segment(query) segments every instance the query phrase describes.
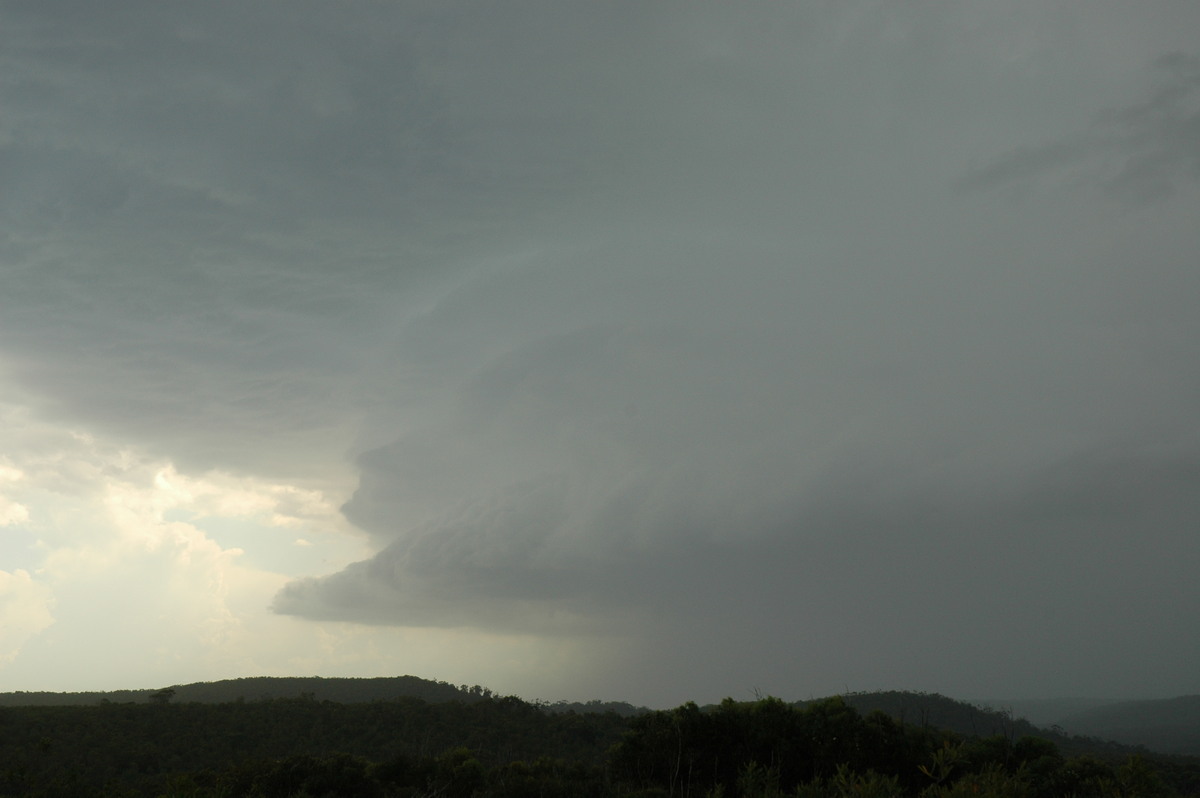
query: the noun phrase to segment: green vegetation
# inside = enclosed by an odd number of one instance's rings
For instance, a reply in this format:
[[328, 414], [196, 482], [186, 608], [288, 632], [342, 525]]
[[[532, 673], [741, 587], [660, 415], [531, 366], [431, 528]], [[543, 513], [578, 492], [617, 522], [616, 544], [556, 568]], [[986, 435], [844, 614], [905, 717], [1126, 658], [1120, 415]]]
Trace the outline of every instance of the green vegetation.
[[78, 706], [0, 706], [0, 796], [190, 796], [315, 797], [319, 796], [504, 798], [588, 796], [731, 798], [830, 796], [949, 798], [960, 796], [1122, 798], [1200, 794], [1200, 760], [1103, 746], [1088, 754], [1068, 754], [1051, 738], [1019, 733], [1013, 721], [979, 735], [938, 726], [930, 721], [939, 710], [956, 722], [981, 727], [977, 709], [936, 695], [862, 694], [790, 705], [774, 698], [701, 708], [691, 702], [673, 710], [621, 714], [593, 701], [583, 713], [560, 705], [538, 705], [469, 688], [456, 700], [436, 702], [410, 697], [354, 702], [321, 701], [312, 690], [295, 697], [208, 703], [186, 700], [187, 686], [141, 694], [139, 703], [112, 702]]
[[333, 701], [343, 703], [358, 703], [402, 697], [417, 698], [430, 702], [460, 701], [469, 702], [492, 696], [491, 691], [478, 685], [457, 687], [448, 683], [410, 676], [375, 678], [259, 677], [177, 685], [159, 690], [129, 690], [106, 692], [56, 693], [48, 692], [22, 692], [0, 693], [0, 706], [59, 706], [110, 703], [141, 703], [155, 700], [153, 696], [170, 691], [170, 700], [181, 703], [222, 703], [308, 696], [320, 701]]

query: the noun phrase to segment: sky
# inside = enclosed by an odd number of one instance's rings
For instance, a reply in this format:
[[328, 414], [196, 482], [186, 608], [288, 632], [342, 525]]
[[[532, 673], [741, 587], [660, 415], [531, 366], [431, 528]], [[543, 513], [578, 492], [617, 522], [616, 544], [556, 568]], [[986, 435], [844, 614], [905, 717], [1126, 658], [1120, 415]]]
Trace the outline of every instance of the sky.
[[877, 689], [924, 690], [960, 697], [1164, 697], [1200, 692], [1200, 54], [1200, 6], [1190, 0], [974, 1], [709, 2], [130, 0], [0, 1], [0, 690], [105, 691], [264, 675], [376, 676], [410, 674], [546, 700], [621, 700], [658, 707], [768, 694], [794, 699]]

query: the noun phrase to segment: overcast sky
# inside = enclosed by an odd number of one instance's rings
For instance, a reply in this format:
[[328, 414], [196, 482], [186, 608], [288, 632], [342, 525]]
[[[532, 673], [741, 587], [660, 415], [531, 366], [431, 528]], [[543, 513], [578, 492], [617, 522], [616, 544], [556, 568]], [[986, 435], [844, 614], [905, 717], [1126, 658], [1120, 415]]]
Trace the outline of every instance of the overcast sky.
[[1191, 0], [942, 2], [356, 2], [0, 0], [0, 690], [120, 689], [255, 675], [419, 675], [550, 700], [604, 698], [661, 706], [770, 693], [790, 699], [872, 689], [921, 689], [961, 697], [1151, 697], [1200, 693], [1200, 6]]

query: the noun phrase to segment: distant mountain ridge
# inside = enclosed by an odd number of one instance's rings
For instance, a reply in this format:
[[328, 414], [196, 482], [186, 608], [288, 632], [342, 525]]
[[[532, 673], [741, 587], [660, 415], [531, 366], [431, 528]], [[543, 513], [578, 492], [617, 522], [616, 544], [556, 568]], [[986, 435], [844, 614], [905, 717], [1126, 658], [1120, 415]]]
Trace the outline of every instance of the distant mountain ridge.
[[[1114, 702], [1071, 712], [1051, 723], [1044, 722], [1055, 702], [1045, 702], [1037, 724], [995, 705], [1005, 702], [988, 701], [985, 707], [933, 693], [885, 691], [846, 694], [841, 697], [863, 716], [879, 709], [903, 724], [945, 729], [971, 737], [1004, 736], [1014, 740], [1027, 735], [1050, 739], [1067, 754], [1138, 746], [1161, 753], [1200, 756], [1200, 695], [1157, 700]], [[409, 675], [371, 678], [255, 677], [178, 685], [169, 688], [65, 693], [43, 692], [0, 692], [0, 706], [58, 706], [142, 703], [168, 699], [177, 703], [213, 704], [293, 698], [348, 704], [414, 698], [430, 703], [471, 703], [496, 696], [486, 687], [451, 684]], [[628, 718], [649, 710], [622, 702], [596, 700], [588, 702], [533, 703], [551, 713], [614, 713]], [[1090, 702], [1074, 699], [1061, 701], [1056, 708], [1070, 710]], [[800, 700], [798, 706], [814, 703]]]
[[103, 703], [149, 703], [155, 696], [169, 692], [170, 699], [176, 702], [208, 704], [304, 697], [319, 701], [330, 701], [340, 703], [361, 703], [405, 697], [417, 698], [430, 703], [454, 701], [471, 702], [481, 700], [492, 695], [491, 690], [478, 686], [461, 686], [407, 675], [395, 677], [359, 678], [285, 677], [255, 677], [177, 685], [161, 689], [150, 689], [64, 693], [44, 692], [20, 692], [0, 693], [0, 706], [54, 706], [91, 705]]
[[903, 724], [944, 729], [972, 737], [1006, 736], [1013, 737], [1044, 733], [1027, 720], [1012, 717], [1011, 713], [978, 706], [939, 694], [903, 691], [880, 691], [845, 694], [841, 697], [864, 716], [874, 711], [882, 711]]
[[1124, 701], [1073, 713], [1061, 719], [1058, 724], [1067, 731], [1145, 747], [1162, 753], [1200, 756], [1200, 694], [1166, 699]]
[[1133, 747], [1165, 754], [1200, 756], [1200, 694], [1169, 699], [1116, 702], [1080, 702], [1101, 704], [1070, 713], [1052, 723], [1034, 723], [1009, 711], [989, 706], [980, 706], [935, 694], [893, 691], [844, 695], [844, 699], [863, 715], [879, 709], [900, 722], [950, 730], [966, 736], [1004, 736], [1014, 740], [1024, 736], [1036, 736], [1053, 741], [1065, 753], [1071, 755]]
[[[1062, 731], [1042, 728], [1009, 712], [981, 706], [935, 693], [900, 691], [880, 691], [843, 694], [842, 699], [865, 717], [876, 710], [885, 713], [901, 724], [952, 731], [965, 737], [1004, 737], [1012, 741], [1028, 736], [1039, 737], [1053, 741], [1063, 752], [1071, 755], [1110, 748], [1115, 749], [1125, 746], [1111, 745], [1101, 740], [1077, 740]], [[803, 701], [796, 704], [805, 707], [815, 701]]]
[[1009, 712], [1015, 716], [1025, 718], [1037, 726], [1048, 728], [1061, 724], [1062, 720], [1071, 715], [1088, 710], [1119, 703], [1121, 700], [1081, 697], [1038, 699], [996, 699], [974, 700], [970, 702], [986, 708]]

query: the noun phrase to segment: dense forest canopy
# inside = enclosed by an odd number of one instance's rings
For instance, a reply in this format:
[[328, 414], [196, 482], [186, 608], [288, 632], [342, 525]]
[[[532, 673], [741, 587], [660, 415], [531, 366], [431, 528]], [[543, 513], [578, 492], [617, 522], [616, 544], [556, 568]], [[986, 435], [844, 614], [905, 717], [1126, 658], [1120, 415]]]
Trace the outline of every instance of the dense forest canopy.
[[[138, 702], [107, 699], [85, 705], [0, 706], [0, 796], [923, 796], [937, 798], [961, 795], [1101, 798], [1101, 796], [1179, 796], [1200, 794], [1200, 760], [1041, 731], [1005, 715], [932, 694], [863, 693], [790, 704], [776, 698], [699, 707], [694, 702], [664, 711], [618, 712], [628, 706], [597, 702], [574, 707], [497, 696], [485, 688], [456, 686], [406, 677], [405, 680], [241, 680], [136, 692]], [[290, 697], [249, 698], [257, 688], [320, 687], [327, 693], [365, 697], [372, 687], [388, 697], [337, 701], [305, 688]], [[431, 691], [431, 698], [395, 695], [396, 687]], [[240, 688], [251, 691], [226, 701], [210, 699]]]
[[[469, 702], [493, 695], [491, 690], [480, 686], [456, 685], [407, 675], [396, 677], [363, 678], [279, 677], [254, 677], [170, 686], [171, 696], [175, 702], [214, 703], [308, 696], [320, 701], [326, 700], [345, 703], [354, 703], [401, 697], [417, 698], [432, 702], [455, 700]], [[0, 693], [0, 706], [81, 705], [102, 703], [147, 703], [163, 690], [142, 689], [102, 692], [57, 693], [53, 692], [26, 692]]]

